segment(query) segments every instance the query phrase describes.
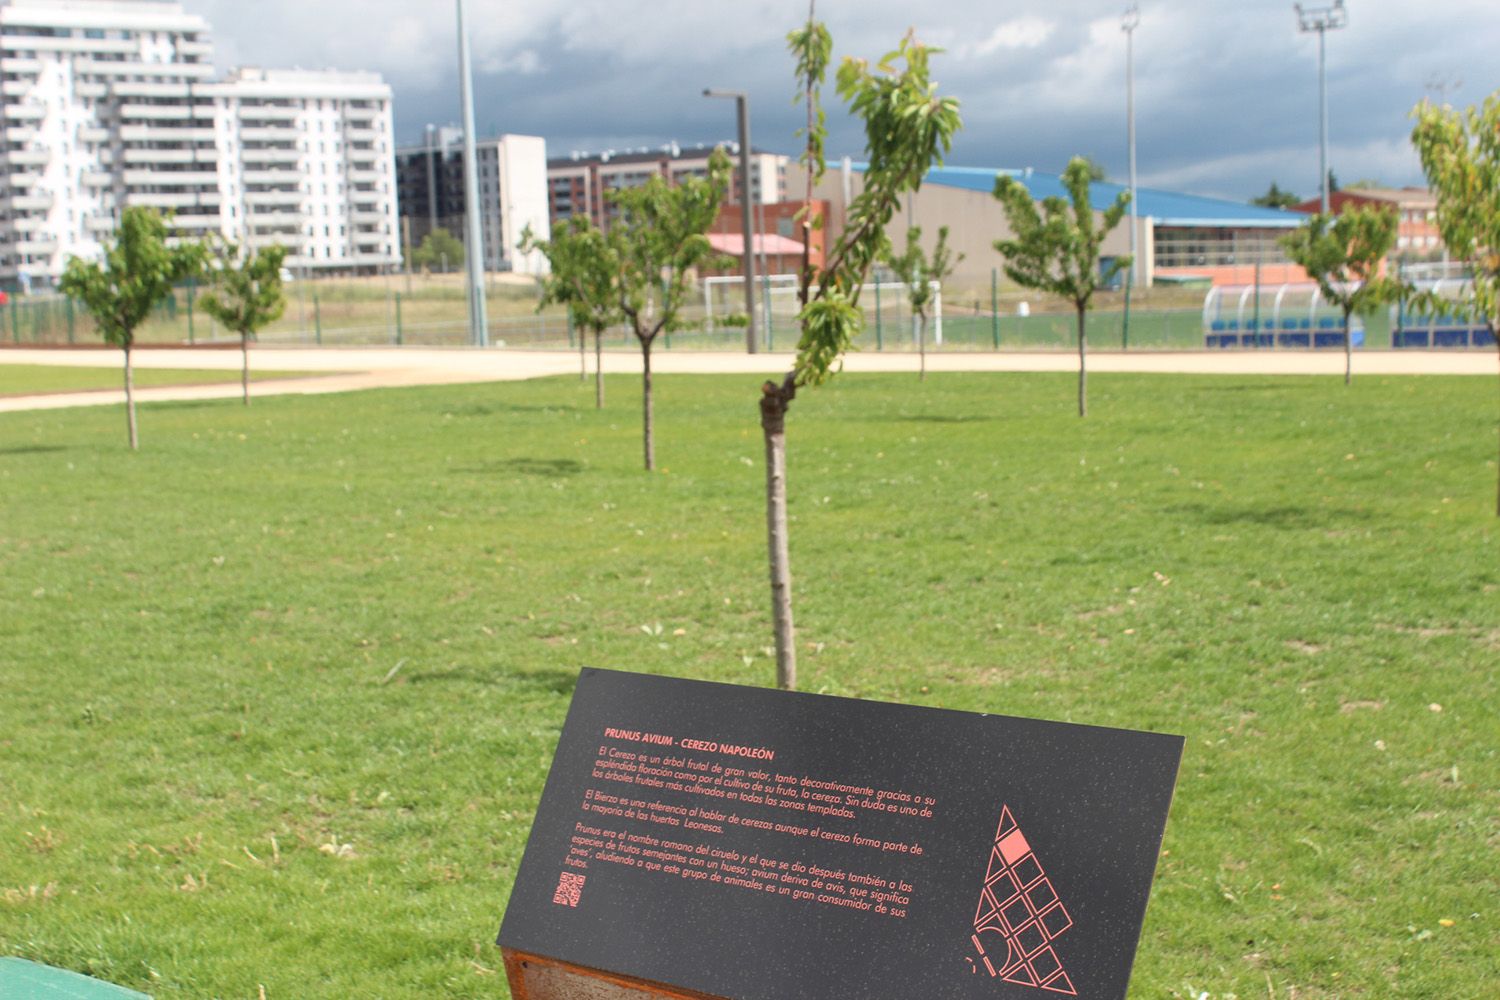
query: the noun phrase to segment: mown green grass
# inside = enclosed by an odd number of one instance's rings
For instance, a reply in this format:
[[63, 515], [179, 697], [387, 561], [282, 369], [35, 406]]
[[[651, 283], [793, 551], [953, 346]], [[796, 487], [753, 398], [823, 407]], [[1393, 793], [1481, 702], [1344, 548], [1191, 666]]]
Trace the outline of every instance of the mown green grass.
[[[754, 684], [771, 682], [755, 379], [660, 377], [658, 475], [641, 473], [636, 381], [611, 379], [609, 409], [592, 410], [592, 386], [569, 380], [223, 403], [150, 405], [143, 451], [127, 453], [112, 412], [89, 410], [0, 415], [0, 949], [171, 997], [301, 998], [505, 996], [494, 939], [578, 667], [594, 665]], [[1135, 997], [1480, 997], [1498, 981], [1500, 540], [1494, 515], [1494, 387], [1492, 379], [1310, 379], [1096, 376], [1089, 419], [1073, 417], [1072, 377], [1066, 375], [845, 376], [796, 400], [789, 426], [795, 591], [804, 690], [1181, 733], [1188, 745], [1135, 975]]]
[[[123, 389], [122, 372], [116, 369], [37, 365], [0, 364], [0, 397], [52, 393]], [[136, 368], [133, 374], [135, 386], [142, 388], [166, 386], [239, 383], [240, 371], [224, 371]], [[258, 371], [251, 369], [251, 381], [304, 377], [306, 373]]]

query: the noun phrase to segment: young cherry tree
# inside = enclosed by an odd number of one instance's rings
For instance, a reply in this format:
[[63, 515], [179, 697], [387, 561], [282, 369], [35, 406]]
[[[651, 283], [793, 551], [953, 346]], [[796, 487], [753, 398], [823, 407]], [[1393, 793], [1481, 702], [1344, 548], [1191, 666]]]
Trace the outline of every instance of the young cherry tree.
[[1281, 239], [1289, 258], [1302, 267], [1318, 285], [1323, 298], [1341, 310], [1346, 367], [1344, 379], [1346, 386], [1352, 382], [1351, 316], [1355, 313], [1366, 315], [1402, 296], [1408, 290], [1401, 282], [1380, 274], [1381, 265], [1396, 242], [1397, 218], [1394, 210], [1381, 206], [1353, 206], [1332, 219], [1319, 213], [1309, 217], [1304, 225]]
[[1118, 256], [1101, 272], [1099, 251], [1106, 236], [1119, 224], [1129, 204], [1129, 193], [1123, 190], [1103, 213], [1100, 223], [1096, 226], [1089, 192], [1092, 169], [1089, 159], [1075, 156], [1068, 164], [1061, 179], [1070, 196], [1068, 201], [1054, 195], [1042, 200], [1040, 213], [1028, 189], [1011, 175], [998, 176], [993, 195], [1001, 203], [1014, 238], [994, 241], [995, 248], [1005, 257], [1004, 270], [1017, 284], [1067, 298], [1076, 309], [1079, 365], [1078, 408], [1080, 418], [1087, 415], [1086, 315], [1093, 294], [1132, 264], [1129, 255]]
[[728, 187], [731, 166], [726, 152], [717, 148], [709, 159], [707, 178], [686, 178], [673, 187], [657, 176], [641, 186], [616, 190], [608, 196], [620, 211], [606, 235], [616, 271], [614, 286], [618, 308], [640, 344], [643, 363], [644, 464], [647, 471], [655, 469], [651, 352], [657, 336], [680, 327], [680, 313], [696, 268], [722, 263], [705, 236], [715, 220]]
[[[1445, 245], [1456, 259], [1470, 261], [1471, 271], [1469, 310], [1473, 316], [1486, 324], [1500, 351], [1500, 90], [1487, 97], [1482, 105], [1461, 111], [1425, 102], [1414, 111], [1417, 122], [1412, 137], [1431, 188], [1437, 199], [1437, 224]], [[1500, 516], [1500, 485], [1497, 485], [1497, 516]]]
[[886, 258], [887, 264], [907, 287], [909, 300], [917, 330], [917, 341], [919, 349], [919, 380], [925, 380], [925, 335], [929, 308], [940, 291], [942, 282], [951, 276], [957, 264], [964, 259], [963, 253], [955, 256], [947, 244], [949, 228], [943, 225], [938, 232], [938, 237], [930, 259], [921, 248], [921, 227], [913, 227], [908, 230], [906, 250], [900, 256], [888, 251]]
[[542, 296], [539, 309], [550, 303], [563, 303], [580, 335], [580, 352], [584, 351], [588, 332], [594, 336], [596, 408], [603, 408], [605, 394], [602, 373], [602, 338], [605, 330], [622, 319], [616, 287], [619, 265], [617, 254], [604, 233], [594, 227], [587, 215], [573, 215], [563, 230], [548, 241], [537, 241], [528, 226], [519, 245], [522, 251], [539, 250], [549, 262], [549, 272], [542, 280]]
[[288, 252], [285, 247], [275, 245], [255, 251], [229, 243], [221, 248], [218, 256], [219, 268], [214, 272], [211, 290], [200, 300], [205, 312], [226, 328], [240, 337], [242, 358], [242, 397], [244, 405], [250, 405], [248, 344], [263, 328], [281, 317], [286, 307], [281, 270]]
[[862, 192], [848, 204], [844, 229], [827, 253], [825, 265], [815, 269], [810, 260], [813, 190], [826, 170], [824, 147], [826, 129], [820, 94], [832, 53], [831, 37], [810, 4], [807, 24], [789, 35], [789, 46], [796, 60], [800, 98], [806, 104], [805, 149], [801, 159], [806, 169], [807, 203], [803, 208], [804, 247], [799, 289], [801, 331], [794, 367], [779, 381], [764, 382], [759, 402], [765, 448], [768, 542], [778, 686], [788, 690], [796, 687], [795, 631], [792, 612], [786, 496], [785, 418], [799, 388], [822, 384], [834, 375], [860, 326], [859, 291], [873, 264], [888, 252], [887, 229], [904, 193], [917, 190], [930, 167], [940, 163], [961, 123], [956, 99], [938, 96], [930, 80], [929, 61], [934, 51], [909, 34], [873, 67], [865, 60], [846, 58], [837, 72], [837, 93], [864, 124], [867, 146]]
[[93, 318], [106, 342], [121, 349], [124, 355], [124, 378], [129, 446], [133, 451], [139, 447], [133, 391], [132, 353], [136, 330], [156, 305], [172, 294], [174, 285], [200, 272], [207, 254], [201, 244], [191, 243], [169, 246], [167, 222], [154, 210], [133, 205], [123, 211], [113, 246], [106, 251], [104, 265], [74, 257], [69, 260], [58, 286], [61, 293], [80, 302]]

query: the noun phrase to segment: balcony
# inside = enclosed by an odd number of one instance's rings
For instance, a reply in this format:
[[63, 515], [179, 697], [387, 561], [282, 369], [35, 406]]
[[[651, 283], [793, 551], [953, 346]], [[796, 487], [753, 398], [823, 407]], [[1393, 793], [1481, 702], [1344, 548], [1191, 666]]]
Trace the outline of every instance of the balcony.
[[122, 80], [111, 84], [111, 92], [117, 97], [123, 100], [129, 98], [173, 98], [187, 104], [192, 98], [191, 88], [186, 81], [158, 82], [147, 82], [127, 80]]
[[263, 206], [294, 205], [300, 207], [304, 196], [300, 190], [286, 190], [288, 191], [264, 192], [256, 192], [248, 193], [243, 197], [246, 205], [258, 207]]
[[83, 186], [87, 188], [96, 188], [109, 187], [113, 185], [113, 176], [110, 172], [91, 170], [87, 170], [82, 173], [81, 181]]
[[124, 180], [127, 185], [135, 186], [142, 185], [201, 186], [216, 187], [218, 180], [217, 172], [212, 170], [193, 170], [189, 171], [171, 170], [131, 169], [124, 172]]
[[121, 126], [119, 133], [120, 139], [125, 142], [151, 142], [168, 143], [176, 145], [193, 142], [214, 142], [217, 132], [211, 127], [164, 127], [157, 125], [129, 124]]
[[83, 142], [107, 142], [111, 135], [109, 128], [93, 125], [79, 126], [78, 133], [78, 139]]
[[112, 216], [90, 216], [83, 219], [83, 224], [86, 229], [92, 232], [101, 234], [113, 232], [118, 224]]
[[0, 72], [22, 74], [39, 74], [43, 67], [41, 60], [33, 58], [4, 57], [0, 59]]
[[46, 105], [25, 103], [6, 103], [4, 107], [4, 116], [7, 121], [42, 121], [47, 115]]
[[120, 106], [120, 115], [122, 119], [158, 121], [163, 120], [181, 120], [195, 118], [196, 110], [186, 103], [174, 104], [151, 104], [125, 103]]
[[211, 43], [202, 41], [196, 41], [178, 40], [175, 45], [178, 56], [192, 56], [208, 60], [213, 54], [213, 47]]
[[59, 245], [58, 241], [54, 239], [33, 239], [20, 241], [15, 244], [15, 253], [28, 254], [39, 256], [49, 256], [57, 252]]
[[3, 176], [4, 185], [16, 190], [31, 190], [44, 183], [44, 173], [37, 171], [22, 171]]
[[211, 166], [215, 161], [215, 151], [207, 149], [185, 148], [164, 149], [131, 147], [123, 150], [123, 162], [134, 165], [187, 164], [198, 162]]
[[345, 129], [344, 134], [346, 141], [353, 142], [363, 142], [372, 143], [378, 141], [383, 133], [375, 129], [351, 126]]
[[269, 169], [259, 168], [252, 168], [247, 164], [242, 174], [242, 179], [245, 184], [266, 184], [279, 185], [283, 187], [297, 185], [303, 177], [302, 171], [288, 168]]
[[172, 225], [179, 230], [187, 230], [200, 232], [218, 230], [221, 224], [221, 218], [219, 214], [189, 215], [177, 213], [172, 220]]
[[276, 142], [296, 138], [299, 134], [295, 129], [289, 126], [281, 127], [271, 127], [247, 126], [240, 129], [239, 135], [242, 142], [250, 142], [267, 141]]
[[356, 210], [350, 213], [350, 221], [356, 225], [382, 225], [390, 221], [384, 212], [367, 210]]
[[373, 185], [383, 180], [383, 175], [377, 172], [360, 170], [350, 170], [347, 176], [350, 182], [356, 184], [362, 184]]
[[300, 162], [301, 152], [295, 148], [264, 148], [254, 149], [242, 148], [240, 157], [245, 164], [247, 170], [254, 169], [250, 164], [291, 163]]
[[12, 197], [10, 201], [13, 208], [21, 210], [50, 210], [54, 204], [54, 196], [48, 192], [40, 194], [18, 195]]
[[81, 82], [74, 85], [74, 93], [76, 97], [88, 99], [102, 99], [108, 95], [108, 89], [105, 84], [93, 82]]
[[301, 112], [299, 108], [278, 106], [249, 106], [241, 105], [239, 109], [239, 116], [242, 123], [248, 126], [255, 122], [265, 121], [290, 123], [295, 121]]
[[47, 149], [27, 149], [7, 153], [3, 156], [10, 164], [20, 166], [46, 166], [51, 160], [51, 151]]
[[149, 63], [136, 61], [120, 62], [104, 62], [87, 59], [80, 59], [74, 62], [75, 73], [109, 77], [128, 77], [149, 75], [168, 78], [202, 80], [206, 81], [214, 76], [215, 68], [211, 63], [191, 64], [177, 62]]
[[260, 249], [278, 245], [286, 248], [293, 254], [299, 253], [305, 238], [300, 234], [279, 234], [269, 233], [261, 234], [251, 233], [245, 241], [253, 248]]
[[176, 209], [219, 204], [222, 198], [216, 193], [168, 193], [146, 192], [128, 192], [125, 198], [126, 205], [152, 207], [164, 209]]

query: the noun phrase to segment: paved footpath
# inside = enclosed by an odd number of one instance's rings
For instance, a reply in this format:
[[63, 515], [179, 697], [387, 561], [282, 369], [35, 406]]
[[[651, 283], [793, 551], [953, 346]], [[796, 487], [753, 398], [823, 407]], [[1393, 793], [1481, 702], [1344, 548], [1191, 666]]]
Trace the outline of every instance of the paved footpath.
[[[251, 395], [317, 394], [377, 388], [519, 380], [579, 373], [577, 352], [461, 348], [310, 348], [252, 347], [251, 369], [298, 373], [298, 378], [251, 383]], [[1344, 359], [1341, 351], [1266, 351], [1202, 352], [1093, 352], [1088, 363], [1091, 373], [1167, 373], [1239, 375], [1343, 375]], [[1354, 358], [1354, 375], [1494, 375], [1498, 369], [1494, 351], [1451, 351], [1359, 351]], [[782, 353], [750, 355], [725, 352], [655, 351], [653, 370], [661, 374], [734, 374], [774, 376], [789, 369], [793, 355]], [[1006, 352], [928, 354], [927, 367], [931, 372], [1076, 372], [1076, 355], [1070, 352]], [[237, 349], [141, 348], [134, 353], [136, 368], [215, 370], [238, 373], [242, 359]], [[47, 365], [121, 369], [121, 353], [115, 350], [7, 349], [0, 350], [0, 364]], [[119, 404], [124, 400], [122, 389], [0, 398], [0, 412]], [[241, 390], [237, 380], [217, 385], [137, 388], [137, 402], [236, 398]], [[914, 354], [856, 352], [847, 356], [847, 372], [916, 372], [919, 358]], [[605, 373], [639, 373], [639, 354], [617, 351], [604, 354]]]

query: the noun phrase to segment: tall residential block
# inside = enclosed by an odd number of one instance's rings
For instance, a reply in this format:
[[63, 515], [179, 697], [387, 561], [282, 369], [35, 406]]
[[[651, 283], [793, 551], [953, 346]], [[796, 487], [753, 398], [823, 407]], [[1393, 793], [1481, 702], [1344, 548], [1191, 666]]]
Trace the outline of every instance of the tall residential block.
[[71, 256], [98, 258], [125, 207], [142, 205], [173, 213], [176, 226], [191, 236], [218, 232], [231, 239], [283, 243], [293, 251], [292, 267], [372, 270], [398, 262], [390, 91], [376, 76], [353, 74], [239, 70], [222, 81], [215, 78], [209, 24], [177, 3], [154, 0], [0, 0], [0, 90], [5, 101], [0, 126], [0, 285], [55, 282]]
[[[527, 227], [539, 239], [548, 239], [551, 231], [547, 198], [547, 165], [545, 141], [540, 137], [510, 134], [475, 142], [486, 270], [538, 274], [546, 268], [545, 258], [537, 251], [523, 252], [517, 248]], [[424, 145], [401, 147], [396, 156], [402, 222], [414, 248], [435, 228], [442, 228], [461, 241], [465, 238], [464, 215], [467, 203], [464, 186], [464, 158], [461, 129], [446, 126], [428, 128]]]
[[215, 143], [221, 154], [217, 185], [223, 209], [219, 222], [224, 231], [243, 235], [254, 248], [280, 243], [294, 251], [294, 264], [310, 270], [379, 268], [399, 263], [399, 239], [390, 88], [376, 74], [242, 68], [233, 72], [226, 81], [201, 89], [212, 96], [215, 109]]

